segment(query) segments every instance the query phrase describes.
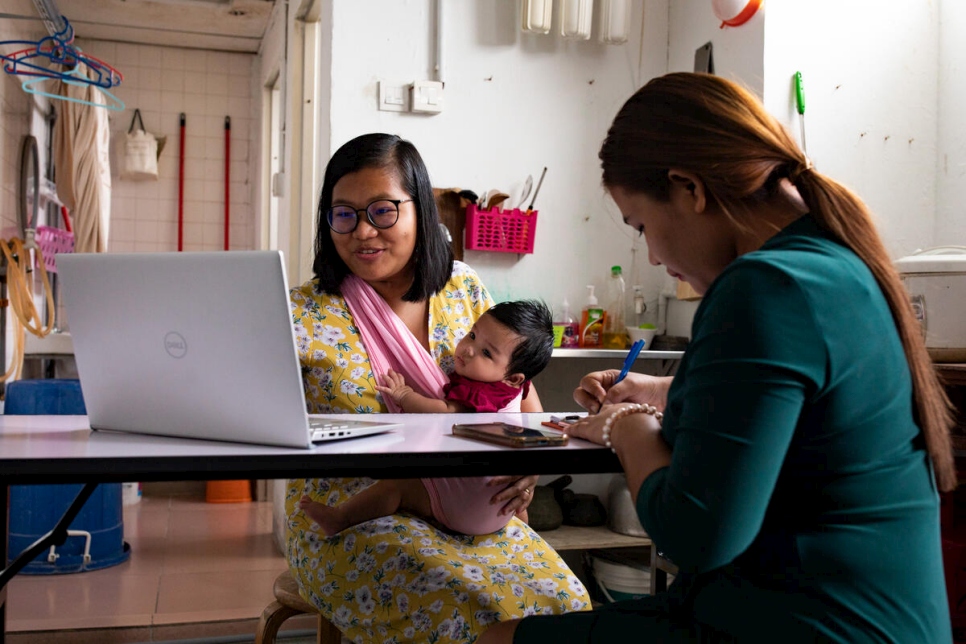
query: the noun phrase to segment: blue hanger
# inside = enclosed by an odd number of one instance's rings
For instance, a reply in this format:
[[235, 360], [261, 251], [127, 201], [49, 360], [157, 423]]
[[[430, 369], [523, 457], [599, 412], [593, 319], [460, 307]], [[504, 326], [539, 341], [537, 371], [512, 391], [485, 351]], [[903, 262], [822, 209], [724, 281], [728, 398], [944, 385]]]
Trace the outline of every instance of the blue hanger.
[[[120, 84], [123, 78], [119, 72], [107, 63], [95, 57], [83, 54], [80, 49], [73, 45], [74, 35], [73, 28], [64, 17], [65, 28], [55, 35], [43, 38], [38, 41], [1, 41], [0, 45], [29, 45], [25, 48], [11, 54], [0, 54], [0, 59], [6, 61], [2, 69], [11, 75], [31, 76], [66, 80], [65, 75], [73, 75], [73, 71], [81, 62], [86, 65], [94, 76], [74, 76], [74, 81], [107, 89]], [[70, 69], [63, 72], [49, 66], [42, 66], [27, 61], [42, 57], [51, 65], [61, 65]]]
[[79, 87], [86, 87], [93, 86], [113, 102], [102, 104], [64, 95], [49, 93], [33, 87], [52, 78], [47, 76], [39, 76], [24, 80], [21, 85], [25, 92], [55, 99], [68, 101], [91, 106], [104, 108], [115, 111], [122, 111], [126, 108], [124, 102], [102, 86], [81, 81], [76, 69], [65, 72], [58, 77], [62, 82]]

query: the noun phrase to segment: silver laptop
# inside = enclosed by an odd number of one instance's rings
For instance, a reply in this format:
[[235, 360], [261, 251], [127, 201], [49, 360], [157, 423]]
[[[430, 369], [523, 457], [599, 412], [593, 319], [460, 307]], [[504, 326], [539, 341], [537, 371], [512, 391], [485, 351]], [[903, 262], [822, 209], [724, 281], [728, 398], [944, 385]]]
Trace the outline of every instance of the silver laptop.
[[360, 421], [343, 415], [317, 416], [307, 414], [281, 251], [229, 251], [225, 252], [98, 254], [60, 254], [57, 262], [77, 366], [90, 425], [94, 429], [306, 448], [317, 442], [387, 432], [401, 424]]

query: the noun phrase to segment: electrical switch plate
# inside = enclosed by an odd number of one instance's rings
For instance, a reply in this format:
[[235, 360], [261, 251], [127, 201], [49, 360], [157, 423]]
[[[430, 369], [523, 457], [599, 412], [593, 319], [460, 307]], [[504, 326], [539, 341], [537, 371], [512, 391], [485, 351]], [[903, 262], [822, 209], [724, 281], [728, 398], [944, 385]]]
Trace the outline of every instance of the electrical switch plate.
[[443, 105], [443, 83], [438, 81], [415, 81], [412, 86], [412, 112], [433, 114], [441, 112]]
[[285, 196], [284, 188], [286, 179], [285, 174], [281, 172], [277, 172], [272, 175], [271, 190], [271, 197], [281, 197]]
[[409, 87], [405, 84], [394, 84], [383, 81], [378, 81], [378, 109], [381, 111], [388, 111], [405, 112], [409, 111]]

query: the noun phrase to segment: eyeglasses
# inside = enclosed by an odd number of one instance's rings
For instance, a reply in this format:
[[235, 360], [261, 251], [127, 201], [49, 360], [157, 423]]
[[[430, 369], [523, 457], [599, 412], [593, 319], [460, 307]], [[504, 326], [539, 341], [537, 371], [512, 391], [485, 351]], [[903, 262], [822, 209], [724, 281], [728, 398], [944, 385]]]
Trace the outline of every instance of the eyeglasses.
[[334, 206], [327, 211], [327, 221], [331, 230], [340, 234], [347, 234], [352, 232], [357, 228], [359, 221], [359, 213], [365, 213], [368, 221], [374, 228], [385, 229], [392, 227], [398, 221], [399, 204], [413, 201], [412, 199], [398, 200], [389, 200], [383, 199], [372, 202], [364, 209], [356, 209], [343, 205]]

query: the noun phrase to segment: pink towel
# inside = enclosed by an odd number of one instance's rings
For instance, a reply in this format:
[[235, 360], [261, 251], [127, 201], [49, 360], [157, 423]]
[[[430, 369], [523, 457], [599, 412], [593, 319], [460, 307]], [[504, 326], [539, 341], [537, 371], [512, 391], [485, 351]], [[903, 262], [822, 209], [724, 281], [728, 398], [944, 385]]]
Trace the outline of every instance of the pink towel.
[[[369, 356], [371, 370], [378, 381], [390, 368], [404, 376], [406, 383], [418, 392], [428, 397], [443, 399], [443, 386], [450, 381], [432, 357], [382, 298], [368, 283], [354, 275], [349, 275], [343, 282], [341, 290]], [[455, 531], [473, 535], [488, 534], [503, 528], [512, 517], [499, 515], [501, 507], [488, 502], [497, 491], [487, 486], [488, 476], [487, 477], [421, 479], [429, 495], [434, 517], [444, 525]], [[390, 396], [383, 396], [384, 401], [391, 413], [399, 413], [403, 411]], [[521, 395], [503, 409], [519, 411]]]
[[[353, 317], [369, 356], [371, 369], [377, 381], [391, 369], [403, 375], [407, 384], [419, 393], [430, 398], [443, 399], [443, 386], [450, 380], [428, 352], [378, 293], [362, 279], [350, 274], [342, 283], [342, 293]], [[384, 401], [391, 413], [399, 413], [403, 411], [390, 396], [384, 396]]]

